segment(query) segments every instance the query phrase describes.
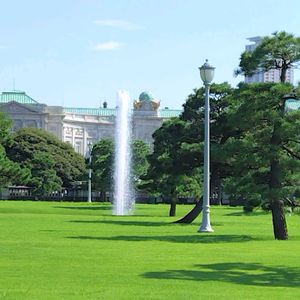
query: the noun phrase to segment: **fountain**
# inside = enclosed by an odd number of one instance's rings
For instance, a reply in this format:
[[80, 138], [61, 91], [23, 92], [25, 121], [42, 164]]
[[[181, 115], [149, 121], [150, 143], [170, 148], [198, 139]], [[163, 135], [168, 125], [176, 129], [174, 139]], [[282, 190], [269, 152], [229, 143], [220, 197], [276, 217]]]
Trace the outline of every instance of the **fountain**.
[[131, 108], [129, 95], [127, 91], [119, 91], [117, 99], [117, 111], [115, 127], [115, 153], [114, 186], [114, 204], [113, 211], [114, 215], [127, 215], [131, 213], [134, 203], [134, 195], [131, 180], [130, 170], [131, 166]]

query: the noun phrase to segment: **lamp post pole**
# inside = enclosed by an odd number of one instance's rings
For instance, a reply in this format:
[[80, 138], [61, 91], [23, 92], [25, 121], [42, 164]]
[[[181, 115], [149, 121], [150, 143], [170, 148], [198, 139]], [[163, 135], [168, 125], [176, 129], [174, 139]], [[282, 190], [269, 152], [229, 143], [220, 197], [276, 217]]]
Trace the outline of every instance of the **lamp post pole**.
[[199, 67], [201, 78], [205, 86], [205, 117], [204, 128], [205, 126], [204, 133], [204, 177], [203, 186], [204, 192], [203, 197], [202, 218], [202, 222], [198, 232], [213, 232], [210, 222], [210, 106], [209, 99], [210, 85], [214, 75], [214, 70], [215, 68], [208, 64], [208, 60], [207, 59], [203, 66]]
[[89, 168], [88, 172], [89, 170], [88, 177], [88, 202], [91, 203], [92, 201], [92, 183], [91, 179], [92, 175], [92, 165], [91, 167], [92, 159], [92, 144], [90, 143], [88, 144], [89, 154]]

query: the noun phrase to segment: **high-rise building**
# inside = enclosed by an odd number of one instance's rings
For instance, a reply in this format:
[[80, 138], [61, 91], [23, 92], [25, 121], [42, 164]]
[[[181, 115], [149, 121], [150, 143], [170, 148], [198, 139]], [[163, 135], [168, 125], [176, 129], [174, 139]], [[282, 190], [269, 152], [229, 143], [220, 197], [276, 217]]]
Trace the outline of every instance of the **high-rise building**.
[[[251, 76], [245, 76], [245, 82], [247, 83], [262, 82], [280, 82], [280, 73], [281, 73], [279, 69], [272, 69], [268, 71], [258, 70]], [[262, 38], [258, 36], [256, 37], [252, 37], [247, 39], [253, 44], [246, 45], [245, 49], [247, 50], [245, 51], [252, 51], [258, 46], [262, 39]], [[294, 83], [293, 82], [293, 71], [292, 69], [288, 69], [286, 75], [286, 82]]]

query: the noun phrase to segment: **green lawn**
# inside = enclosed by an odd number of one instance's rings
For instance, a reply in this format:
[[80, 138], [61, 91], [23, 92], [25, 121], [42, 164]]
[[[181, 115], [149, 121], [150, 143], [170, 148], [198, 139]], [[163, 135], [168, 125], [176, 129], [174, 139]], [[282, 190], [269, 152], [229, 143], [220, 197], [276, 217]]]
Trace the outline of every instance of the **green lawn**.
[[[197, 233], [200, 218], [192, 225], [178, 225], [169, 223], [177, 218], [168, 218], [168, 205], [137, 205], [135, 215], [126, 217], [112, 216], [110, 204], [67, 203], [53, 202], [29, 202], [0, 201], [0, 299], [173, 299], [234, 299], [300, 299], [300, 215], [287, 216], [290, 239], [286, 241], [275, 241], [272, 236], [271, 215], [260, 211], [248, 216], [243, 215], [240, 208], [222, 207], [212, 207], [211, 212], [212, 226], [216, 232], [208, 234]], [[183, 205], [178, 207], [178, 216], [182, 216], [192, 206]]]

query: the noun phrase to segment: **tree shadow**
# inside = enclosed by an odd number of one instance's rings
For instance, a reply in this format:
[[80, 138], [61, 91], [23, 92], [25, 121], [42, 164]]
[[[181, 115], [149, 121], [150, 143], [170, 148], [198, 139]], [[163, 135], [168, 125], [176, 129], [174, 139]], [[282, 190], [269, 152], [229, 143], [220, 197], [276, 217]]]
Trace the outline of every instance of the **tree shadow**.
[[77, 223], [83, 223], [87, 224], [92, 223], [97, 224], [97, 223], [101, 224], [118, 225], [137, 226], [168, 226], [173, 225], [172, 223], [160, 222], [153, 222], [138, 220], [137, 221], [131, 220], [73, 220], [68, 222]]
[[[190, 226], [195, 224], [184, 224], [169, 222], [154, 222], [139, 220], [123, 220], [117, 219], [119, 220], [72, 220], [67, 222], [71, 222], [73, 223], [94, 224], [98, 224], [96, 223], [102, 224], [117, 225], [138, 226], [147, 226], [145, 227], [152, 226]], [[221, 223], [215, 222], [211, 224], [214, 226], [220, 226], [224, 225]], [[142, 217], [145, 215], [137, 215], [135, 216], [131, 216], [134, 217]]]
[[299, 288], [300, 280], [300, 268], [280, 266], [266, 266], [259, 263], [217, 263], [215, 264], [211, 264], [195, 265], [194, 267], [199, 268], [199, 270], [170, 270], [162, 272], [148, 272], [141, 275], [142, 277], [152, 279], [162, 279], [183, 280], [206, 281], [218, 281], [247, 285], [271, 287], [292, 287]]
[[224, 215], [227, 216], [243, 216], [241, 217], [248, 216], [253, 217], [261, 215], [267, 215], [270, 213], [262, 211], [256, 212], [246, 212], [242, 211], [240, 212], [234, 212], [226, 214]]
[[[102, 205], [95, 206], [97, 205], [94, 205], [90, 206], [55, 206], [54, 208], [64, 209], [77, 210], [84, 210], [89, 211], [87, 210], [93, 211], [97, 210], [102, 211], [109, 211], [113, 212], [113, 208], [112, 205], [106, 205], [100, 206]], [[153, 218], [158, 217], [148, 214], [138, 214], [139, 213], [135, 214], [122, 216], [120, 217], [151, 217]], [[121, 216], [116, 216], [112, 214], [112, 217], [119, 217]]]
[[137, 241], [137, 242], [144, 241], [156, 241], [176, 243], [200, 243], [198, 244], [205, 243], [203, 244], [212, 243], [231, 243], [246, 242], [254, 240], [252, 237], [245, 235], [203, 235], [199, 233], [195, 235], [183, 235], [181, 236], [177, 235], [171, 236], [173, 235], [155, 236], [125, 236], [103, 237], [84, 236], [80, 236], [66, 237], [73, 239], [90, 240], [95, 240], [104, 241], [102, 240], [111, 241], [130, 241], [128, 242]]
[[66, 209], [87, 210], [112, 210], [112, 207], [110, 206], [56, 206], [53, 208]]

